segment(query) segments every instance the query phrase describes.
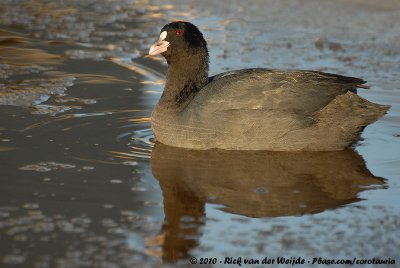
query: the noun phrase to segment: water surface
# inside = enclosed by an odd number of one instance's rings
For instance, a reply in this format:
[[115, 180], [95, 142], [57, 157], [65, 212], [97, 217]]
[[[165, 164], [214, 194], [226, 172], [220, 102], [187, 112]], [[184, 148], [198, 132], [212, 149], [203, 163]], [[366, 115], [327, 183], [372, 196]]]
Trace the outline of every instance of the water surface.
[[[42, 1], [5, 1], [0, 4], [0, 267], [123, 267], [191, 266], [188, 258], [214, 257], [222, 261], [225, 257], [272, 258], [277, 256], [311, 258], [392, 258], [399, 262], [400, 224], [399, 212], [400, 136], [399, 50], [400, 8], [396, 1], [351, 1], [320, 2], [316, 1], [291, 1], [211, 2], [172, 1], [168, 4], [151, 1], [68, 1], [57, 3]], [[362, 140], [351, 149], [341, 152], [308, 153], [236, 152], [217, 151], [201, 152], [171, 148], [154, 142], [148, 118], [162, 91], [166, 67], [161, 58], [145, 58], [149, 45], [158, 38], [158, 31], [166, 22], [175, 19], [191, 20], [202, 29], [209, 44], [212, 74], [227, 70], [250, 67], [313, 69], [364, 77], [372, 87], [359, 93], [372, 102], [393, 105], [387, 115], [364, 131]], [[218, 262], [215, 266], [228, 267]]]

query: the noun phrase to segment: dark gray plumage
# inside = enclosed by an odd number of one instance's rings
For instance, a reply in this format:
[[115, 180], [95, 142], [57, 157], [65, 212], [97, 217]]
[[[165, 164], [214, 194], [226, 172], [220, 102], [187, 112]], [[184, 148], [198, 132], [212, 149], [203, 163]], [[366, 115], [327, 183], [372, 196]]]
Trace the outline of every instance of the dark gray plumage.
[[208, 78], [208, 52], [206, 42], [201, 33], [193, 24], [186, 22], [175, 22], [165, 25], [161, 32], [165, 35], [150, 50], [151, 55], [162, 54], [168, 61], [167, 80], [163, 94], [152, 114], [152, 127], [157, 141], [171, 146], [198, 149], [206, 149], [217, 148], [233, 150], [266, 150], [283, 151], [304, 150], [323, 151], [342, 150], [357, 140], [363, 128], [385, 114], [389, 107], [372, 103], [360, 97], [355, 93], [357, 88], [368, 88], [362, 79], [314, 71], [298, 71], [263, 69], [248, 69], [227, 72]]

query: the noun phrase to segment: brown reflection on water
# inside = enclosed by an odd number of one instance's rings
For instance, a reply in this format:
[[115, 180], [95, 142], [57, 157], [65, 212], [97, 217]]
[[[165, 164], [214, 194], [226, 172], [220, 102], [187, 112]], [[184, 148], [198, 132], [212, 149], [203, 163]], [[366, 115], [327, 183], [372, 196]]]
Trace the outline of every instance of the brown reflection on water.
[[56, 64], [57, 62], [53, 60], [60, 59], [60, 56], [51, 54], [39, 49], [24, 48], [10, 47], [4, 47], [0, 46], [0, 54], [1, 62], [3, 63], [17, 65], [22, 65], [41, 64]]
[[36, 49], [23, 47], [23, 45], [31, 41], [31, 40], [18, 34], [0, 29], [0, 57], [1, 63], [6, 64], [18, 65], [20, 66], [36, 64], [57, 64], [58, 62], [56, 61], [62, 58], [58, 55], [48, 53], [40, 49]]
[[162, 232], [165, 236], [162, 246], [162, 257], [164, 261], [172, 261], [189, 256], [189, 250], [196, 247], [199, 234], [204, 219], [206, 202], [223, 205], [222, 210], [231, 213], [255, 218], [287, 216], [321, 212], [328, 209], [334, 209], [360, 200], [357, 194], [366, 189], [376, 188], [384, 186], [384, 179], [375, 176], [368, 170], [362, 157], [352, 150], [336, 152], [305, 152], [299, 153], [277, 152], [234, 152], [214, 150], [210, 151], [195, 151], [170, 147], [157, 143], [153, 149], [151, 161], [153, 174], [159, 181], [163, 194], [164, 201], [165, 221]]
[[11, 45], [9, 46], [14, 46], [19, 44], [23, 44], [28, 42], [28, 39], [17, 34], [12, 32], [1, 29], [0, 30], [0, 45], [2, 46]]

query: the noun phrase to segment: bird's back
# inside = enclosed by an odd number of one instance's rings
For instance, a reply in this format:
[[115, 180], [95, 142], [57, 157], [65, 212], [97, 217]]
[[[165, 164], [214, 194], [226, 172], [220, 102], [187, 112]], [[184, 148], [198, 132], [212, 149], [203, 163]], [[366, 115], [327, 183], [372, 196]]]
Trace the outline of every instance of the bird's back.
[[270, 150], [281, 151], [304, 150], [340, 150], [350, 145], [358, 136], [362, 128], [378, 119], [387, 111], [388, 107], [371, 103], [353, 93], [357, 87], [365, 87], [363, 80], [356, 78], [311, 71], [288, 71], [264, 69], [246, 69], [238, 71], [226, 72], [210, 78], [210, 82], [200, 90], [184, 110], [179, 113], [172, 115], [161, 114], [156, 107], [153, 116], [155, 123], [153, 127], [157, 138], [163, 143], [174, 146], [198, 149], [209, 149], [213, 148], [247, 150]]

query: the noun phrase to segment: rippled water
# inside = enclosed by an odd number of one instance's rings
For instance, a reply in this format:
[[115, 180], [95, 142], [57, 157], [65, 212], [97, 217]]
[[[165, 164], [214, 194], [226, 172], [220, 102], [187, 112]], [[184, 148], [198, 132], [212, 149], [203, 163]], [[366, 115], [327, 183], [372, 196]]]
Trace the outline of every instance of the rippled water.
[[[399, 212], [400, 136], [399, 50], [400, 6], [396, 1], [278, 1], [172, 1], [168, 4], [157, 1], [113, 0], [107, 1], [3, 1], [0, 6], [0, 267], [127, 267], [194, 266], [189, 264], [189, 257], [218, 259], [217, 267], [233, 266], [223, 264], [225, 257], [270, 258], [278, 257], [327, 258], [392, 258], [399, 264], [400, 224]], [[154, 143], [149, 117], [162, 91], [166, 66], [162, 59], [145, 57], [149, 46], [157, 37], [160, 28], [168, 21], [176, 19], [191, 20], [201, 28], [207, 39], [211, 55], [211, 72], [250, 67], [316, 69], [363, 77], [373, 88], [359, 94], [374, 102], [393, 105], [386, 117], [366, 128], [362, 139], [353, 149], [342, 152], [313, 153], [201, 152], [171, 148]]]

